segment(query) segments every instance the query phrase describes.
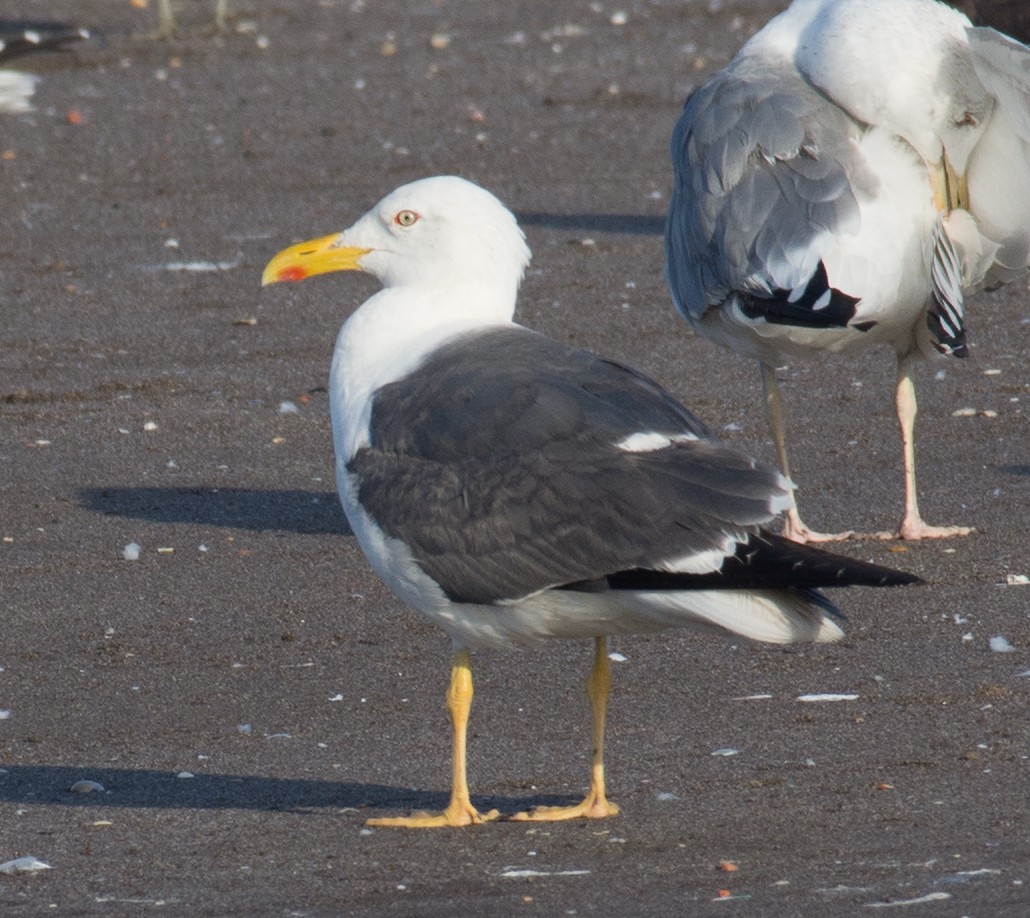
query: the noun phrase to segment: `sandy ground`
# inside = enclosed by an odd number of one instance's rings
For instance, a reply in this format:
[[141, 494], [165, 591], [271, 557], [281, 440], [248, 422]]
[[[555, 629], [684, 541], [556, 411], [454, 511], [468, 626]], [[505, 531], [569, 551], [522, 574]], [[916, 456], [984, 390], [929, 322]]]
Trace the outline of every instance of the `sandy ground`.
[[[636, 364], [661, 380], [731, 441], [771, 462], [755, 367], [700, 340], [673, 314], [661, 274], [660, 230], [671, 181], [666, 142], [685, 95], [781, 6], [778, 2], [406, 0], [233, 0], [233, 34], [204, 36], [212, 3], [180, 3], [185, 37], [167, 44], [139, 39], [155, 18], [119, 0], [23, 0], [0, 14], [76, 18], [96, 35], [72, 53], [22, 62], [42, 77], [33, 114], [0, 120], [5, 217], [0, 232], [0, 862], [32, 854], [53, 869], [0, 878], [2, 915], [857, 915], [885, 905], [913, 915], [1030, 915], [1030, 586], [1006, 585], [1011, 575], [1030, 574], [1026, 524], [1030, 498], [1030, 314], [1025, 283], [971, 303], [973, 358], [921, 367], [920, 482], [927, 517], [977, 527], [973, 537], [944, 544], [846, 543], [841, 551], [918, 572], [927, 586], [837, 596], [850, 617], [846, 641], [831, 647], [774, 648], [681, 633], [618, 641], [607, 760], [611, 792], [624, 813], [611, 821], [530, 827], [512, 823], [428, 834], [364, 828], [365, 817], [443, 804], [450, 742], [442, 699], [450, 652], [445, 637], [385, 593], [349, 535], [335, 498], [325, 382], [336, 327], [375, 284], [355, 275], [260, 291], [260, 267], [284, 244], [344, 227], [396, 184], [429, 174], [460, 173], [489, 187], [519, 213], [535, 254], [519, 313], [526, 325]], [[532, 654], [478, 654], [470, 756], [474, 798], [504, 811], [579, 797], [588, 779], [589, 725], [583, 689], [591, 647], [561, 643]], [[805, 516], [818, 527], [888, 528], [900, 515], [901, 475], [887, 352], [793, 365], [782, 371]], [[842, 693], [850, 700], [799, 702], [804, 693]], [[78, 780], [99, 781], [103, 791], [71, 792]]]

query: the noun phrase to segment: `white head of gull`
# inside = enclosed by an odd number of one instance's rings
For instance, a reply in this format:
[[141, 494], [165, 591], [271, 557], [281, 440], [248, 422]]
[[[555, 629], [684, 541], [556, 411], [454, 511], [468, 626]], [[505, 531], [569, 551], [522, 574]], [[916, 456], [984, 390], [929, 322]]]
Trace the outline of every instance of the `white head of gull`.
[[[904, 452], [905, 508], [898, 530], [876, 536], [915, 539], [966, 534], [969, 528], [930, 526], [921, 516], [916, 495], [913, 360], [920, 356], [966, 356], [965, 296], [1019, 277], [1030, 264], [1030, 48], [991, 29], [972, 27], [964, 15], [934, 0], [796, 0], [747, 42], [735, 58], [689, 98], [671, 138], [675, 180], [666, 229], [666, 272], [676, 308], [702, 333], [717, 343], [760, 361], [767, 405], [781, 470], [788, 479], [785, 410], [773, 367], [816, 350], [847, 353], [883, 343], [897, 354], [896, 401]], [[800, 541], [830, 539], [803, 524], [795, 501], [787, 513], [784, 534]]]
[[596, 651], [588, 688], [593, 714], [594, 753], [589, 794], [579, 804], [517, 814], [520, 819], [600, 818], [618, 811], [605, 795], [602, 736], [610, 681], [606, 636], [681, 626], [775, 642], [836, 640], [842, 633], [819, 587], [911, 583], [912, 576], [827, 554], [760, 531], [788, 504], [789, 485], [779, 473], [718, 442], [699, 421], [651, 379], [628, 367], [534, 333], [512, 321], [516, 292], [530, 255], [514, 217], [493, 195], [457, 177], [435, 177], [399, 187], [345, 232], [292, 246], [273, 258], [264, 271], [263, 284], [341, 270], [367, 270], [384, 285], [345, 322], [337, 341], [329, 385], [340, 499], [356, 537], [371, 564], [397, 596], [445, 629], [456, 646], [447, 701], [452, 716], [454, 762], [450, 805], [441, 813], [372, 820], [371, 824], [416, 827], [470, 824], [497, 816], [478, 812], [469, 799], [465, 770], [465, 735], [472, 695], [470, 648], [535, 644], [549, 638], [593, 638]]

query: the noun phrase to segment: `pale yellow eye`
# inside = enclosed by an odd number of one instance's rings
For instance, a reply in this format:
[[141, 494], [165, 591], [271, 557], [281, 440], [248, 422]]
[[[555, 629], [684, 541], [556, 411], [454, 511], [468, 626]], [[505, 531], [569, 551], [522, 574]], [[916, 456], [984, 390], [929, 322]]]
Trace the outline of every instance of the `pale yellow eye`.
[[420, 218], [416, 212], [409, 210], [401, 210], [395, 217], [395, 222], [402, 227], [409, 227], [416, 223]]

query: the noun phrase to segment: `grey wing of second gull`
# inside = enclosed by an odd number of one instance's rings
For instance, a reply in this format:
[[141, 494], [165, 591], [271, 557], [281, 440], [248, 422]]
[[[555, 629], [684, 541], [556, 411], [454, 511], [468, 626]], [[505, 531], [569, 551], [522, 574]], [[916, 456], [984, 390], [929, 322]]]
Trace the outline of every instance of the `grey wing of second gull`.
[[[374, 395], [370, 446], [359, 450], [349, 463], [360, 503], [387, 535], [405, 542], [413, 558], [453, 602], [487, 603], [519, 598], [552, 587], [594, 580], [631, 568], [654, 568], [686, 558], [707, 557], [707, 569], [715, 569], [752, 527], [768, 521], [786, 492], [783, 478], [715, 440], [702, 425], [657, 384], [629, 368], [517, 327], [479, 333], [441, 348], [412, 376], [382, 388]], [[665, 435], [668, 445], [634, 451], [626, 445], [633, 435]]]
[[970, 165], [970, 207], [982, 232], [1000, 247], [984, 281], [987, 287], [1016, 280], [1030, 263], [1030, 48], [990, 28], [976, 27], [967, 30], [975, 71], [983, 85], [997, 101], [997, 107], [979, 147], [972, 155]]
[[734, 291], [784, 301], [792, 291], [802, 289], [819, 269], [821, 256], [833, 234], [856, 231], [859, 223], [858, 195], [874, 193], [878, 181], [865, 164], [857, 143], [863, 128], [791, 70], [749, 57], [736, 61], [689, 97], [670, 142], [676, 180], [666, 227], [666, 270], [677, 309], [693, 324]]

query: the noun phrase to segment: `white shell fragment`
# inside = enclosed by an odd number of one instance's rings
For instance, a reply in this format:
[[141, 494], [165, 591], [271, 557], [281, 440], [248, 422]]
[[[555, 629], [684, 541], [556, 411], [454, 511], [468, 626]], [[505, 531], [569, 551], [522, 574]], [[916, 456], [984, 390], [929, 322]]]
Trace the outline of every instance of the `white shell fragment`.
[[103, 792], [105, 789], [101, 783], [91, 780], [81, 780], [74, 783], [69, 789], [70, 792], [83, 794], [95, 792]]
[[591, 874], [589, 870], [581, 869], [575, 869], [552, 871], [529, 869], [522, 869], [514, 867], [507, 867], [499, 874], [503, 878], [523, 878], [553, 876], [582, 876]]
[[47, 864], [36, 857], [31, 855], [26, 856], [5, 862], [0, 865], [0, 874], [12, 874], [45, 870], [52, 869], [51, 865]]
[[856, 700], [860, 697], [858, 694], [846, 693], [810, 693], [797, 696], [797, 700], [803, 702], [832, 702]]
[[281, 402], [278, 409], [280, 414], [295, 414], [299, 413], [298, 406], [292, 401], [285, 400]]
[[1015, 574], [1011, 573], [1006, 575], [1006, 585], [1011, 586], [1019, 586], [1030, 585], [1030, 577], [1025, 574]]
[[1016, 648], [1002, 635], [997, 635], [990, 638], [989, 645], [991, 651], [999, 653], [1010, 653], [1015, 652]]
[[130, 542], [123, 548], [122, 553], [123, 558], [128, 561], [135, 561], [139, 559], [141, 550], [141, 546], [135, 542]]
[[914, 898], [908, 899], [895, 899], [866, 903], [866, 907], [873, 908], [890, 908], [907, 906], [947, 900], [951, 898], [951, 894], [944, 892], [933, 892], [928, 894]]

